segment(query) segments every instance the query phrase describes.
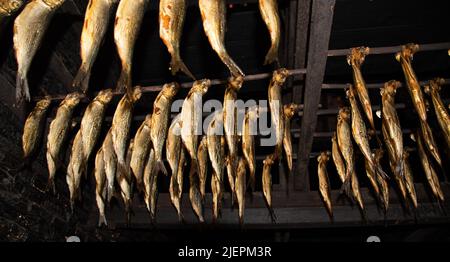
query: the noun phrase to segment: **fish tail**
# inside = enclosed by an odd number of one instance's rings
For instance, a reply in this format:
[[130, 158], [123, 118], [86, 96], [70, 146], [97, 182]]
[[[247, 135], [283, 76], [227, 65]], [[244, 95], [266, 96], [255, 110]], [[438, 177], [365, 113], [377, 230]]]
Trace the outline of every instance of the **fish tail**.
[[29, 85], [28, 82], [26, 75], [24, 74], [19, 71], [17, 74], [16, 81], [16, 102], [17, 104], [21, 104], [25, 101], [30, 101]]
[[51, 191], [52, 194], [56, 194], [56, 189], [55, 182], [53, 177], [49, 177], [48, 179], [47, 186], [47, 191]]
[[274, 210], [272, 207], [268, 207], [269, 213], [272, 223], [276, 223], [277, 218]]
[[255, 190], [256, 181], [255, 176], [255, 171], [253, 167], [251, 167], [250, 170], [249, 181], [247, 183], [247, 188], [249, 188], [250, 187], [252, 192], [256, 191]]
[[274, 62], [278, 62], [278, 49], [273, 46], [272, 46], [268, 52], [265, 58], [265, 60], [264, 65], [268, 65], [274, 63]]
[[100, 213], [99, 216], [98, 227], [101, 227], [103, 225], [107, 226], [107, 222], [105, 214]]
[[374, 168], [375, 166], [374, 170], [376, 170], [378, 175], [381, 176], [382, 179], [388, 180], [390, 179], [388, 175], [384, 172], [380, 164], [379, 163], [377, 164], [373, 164]]
[[241, 215], [239, 215], [239, 224], [242, 226], [244, 223], [244, 217]]
[[168, 176], [168, 172], [165, 166], [163, 161], [162, 160], [158, 160], [155, 165], [155, 166], [153, 170], [154, 175], [158, 175], [160, 173], [158, 172], [162, 172], [165, 176]]
[[241, 76], [245, 76], [245, 75], [242, 71], [232, 59], [228, 54], [225, 54], [220, 56], [222, 59], [223, 63], [227, 66], [230, 71], [232, 75], [232, 76], [236, 77]]
[[127, 91], [127, 93], [129, 96], [129, 98], [132, 98], [131, 92], [132, 94], [132, 88], [131, 71], [128, 66], [127, 67], [123, 67], [118, 81], [117, 84], [116, 91], [118, 92], [122, 92]]
[[86, 93], [89, 87], [91, 72], [87, 66], [88, 65], [82, 64], [79, 69], [72, 83], [72, 86], [77, 89], [83, 92], [84, 93]]
[[131, 199], [128, 199], [124, 201], [126, 216], [126, 225], [129, 226], [130, 226], [131, 222], [131, 217], [134, 213], [132, 209], [131, 203]]
[[180, 57], [172, 57], [172, 59], [170, 63], [171, 67], [171, 71], [174, 76], [178, 71], [181, 71], [194, 80], [196, 80], [196, 79], [187, 67], [185, 63], [182, 61]]
[[108, 184], [107, 189], [107, 202], [111, 202], [112, 198], [114, 194], [114, 183], [110, 183], [112, 184]]

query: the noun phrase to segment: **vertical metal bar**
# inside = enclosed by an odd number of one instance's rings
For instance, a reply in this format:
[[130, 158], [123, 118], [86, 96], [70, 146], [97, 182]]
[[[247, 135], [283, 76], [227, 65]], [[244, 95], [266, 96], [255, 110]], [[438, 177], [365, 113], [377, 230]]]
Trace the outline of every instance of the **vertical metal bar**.
[[312, 7], [311, 24], [307, 68], [308, 72], [306, 77], [304, 103], [304, 113], [302, 120], [298, 154], [299, 158], [297, 164], [295, 183], [295, 190], [309, 190], [309, 178], [307, 173], [309, 161], [309, 154], [311, 150], [313, 141], [313, 136], [317, 122], [317, 113], [319, 106], [321, 94], [321, 86], [323, 81], [327, 59], [328, 48], [333, 18], [335, 0], [313, 0]]

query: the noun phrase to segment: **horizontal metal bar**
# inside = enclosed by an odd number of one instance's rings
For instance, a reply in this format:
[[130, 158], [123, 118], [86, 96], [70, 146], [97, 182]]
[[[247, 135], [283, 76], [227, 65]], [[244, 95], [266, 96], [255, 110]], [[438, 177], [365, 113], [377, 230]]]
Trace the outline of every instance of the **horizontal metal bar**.
[[[327, 90], [344, 89], [348, 87], [350, 85], [348, 84], [332, 83], [330, 84], [324, 84], [322, 85], [322, 89]], [[369, 83], [371, 84], [366, 84], [366, 87], [369, 89], [378, 89], [384, 86], [384, 83]], [[421, 81], [419, 82], [421, 86], [423, 86], [429, 83], [430, 81], [431, 80], [427, 80], [425, 81]], [[450, 79], [445, 79], [445, 81], [444, 85], [449, 85], [450, 83]], [[404, 85], [404, 83], [402, 83], [401, 86], [402, 88]]]
[[[443, 50], [450, 49], [450, 42], [445, 42], [441, 43], [423, 44], [419, 45], [420, 48], [419, 51], [430, 51]], [[376, 47], [370, 48], [370, 55], [389, 54], [395, 53], [401, 51], [401, 46], [392, 46], [388, 47]], [[329, 57], [340, 56], [346, 56], [350, 53], [350, 48], [348, 49], [340, 49], [330, 50], [328, 51], [328, 55]]]
[[[267, 72], [269, 73], [264, 73], [249, 75], [245, 76], [245, 81], [252, 81], [261, 80], [269, 78], [273, 75], [273, 72]], [[141, 87], [142, 92], [145, 93], [158, 92], [162, 89], [163, 85], [156, 85], [150, 86]], [[289, 70], [289, 76], [297, 75], [306, 74], [307, 70], [303, 68], [304, 69], [295, 69]], [[211, 80], [211, 85], [219, 85], [224, 84], [228, 81], [225, 79], [215, 79]], [[54, 96], [51, 96], [51, 100], [54, 101], [63, 100], [66, 95], [58, 95]], [[194, 82], [187, 82], [179, 84], [183, 88], [190, 88]], [[114, 92], [113, 94], [116, 96], [125, 94], [123, 92]], [[84, 94], [82, 97], [85, 102], [90, 100]], [[33, 101], [39, 101], [44, 97], [36, 97]]]
[[[320, 115], [333, 115], [338, 113], [339, 112], [339, 108], [332, 108], [330, 109], [319, 109], [317, 113], [318, 117]], [[397, 109], [402, 109], [406, 108], [406, 105], [403, 103], [398, 103], [400, 104], [396, 104], [395, 107]], [[376, 105], [372, 106], [373, 111], [374, 110], [380, 110], [381, 108], [381, 106], [379, 105]], [[303, 114], [303, 111], [301, 111], [297, 114], [300, 116], [304, 115]]]

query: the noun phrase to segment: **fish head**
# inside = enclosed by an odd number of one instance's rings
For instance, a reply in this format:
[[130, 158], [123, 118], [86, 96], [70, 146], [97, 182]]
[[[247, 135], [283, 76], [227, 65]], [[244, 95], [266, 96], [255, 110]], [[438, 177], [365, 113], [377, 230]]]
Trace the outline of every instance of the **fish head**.
[[136, 86], [138, 87], [135, 87], [132, 94], [132, 98], [134, 102], [138, 100], [142, 97], [142, 90], [140, 86]]
[[441, 91], [441, 86], [445, 84], [445, 79], [441, 78], [436, 78], [430, 81], [430, 86], [432, 90], [433, 91], [437, 92]]
[[180, 85], [176, 82], [172, 82], [164, 85], [161, 91], [165, 97], [172, 98], [177, 94], [180, 89]]
[[356, 47], [350, 49], [350, 53], [347, 57], [347, 63], [350, 65], [362, 66], [361, 65], [364, 61], [366, 56], [368, 55], [370, 51], [369, 47]]
[[80, 92], [75, 92], [67, 95], [62, 103], [63, 103], [70, 106], [74, 106], [78, 104], [83, 96]]
[[65, 1], [67, 0], [42, 0], [45, 4], [52, 8], [54, 8], [59, 6]]
[[285, 68], [281, 68], [273, 72], [273, 78], [272, 78], [274, 82], [281, 83], [285, 82], [286, 79], [289, 75], [289, 71]]
[[259, 115], [259, 107], [258, 105], [254, 105], [252, 107], [251, 105], [248, 109], [248, 112], [251, 117], [258, 117]]
[[338, 133], [334, 132], [331, 139], [332, 139], [333, 143], [336, 142], [337, 138], [337, 134]]
[[107, 104], [111, 101], [113, 97], [113, 93], [112, 89], [104, 89], [106, 90], [101, 90], [97, 95], [95, 99], [103, 104]]
[[240, 90], [242, 86], [244, 81], [244, 77], [240, 75], [236, 76], [232, 76], [228, 78], [228, 87], [230, 87], [234, 89], [235, 91], [239, 91]]
[[43, 110], [47, 109], [50, 105], [51, 104], [51, 100], [50, 96], [45, 96], [45, 97], [37, 102], [36, 107], [42, 110]]
[[349, 107], [342, 107], [341, 109], [340, 107], [338, 114], [338, 118], [344, 120], [348, 120], [350, 117], [350, 111]]
[[8, 2], [6, 8], [9, 13], [12, 13], [19, 9], [23, 4], [24, 2], [24, 0], [11, 0], [9, 1]]
[[195, 92], [199, 92], [203, 94], [207, 93], [208, 90], [211, 85], [211, 80], [207, 79], [202, 79], [204, 80], [199, 80], [195, 81], [192, 88]]
[[152, 114], [147, 114], [144, 120], [144, 122], [148, 125], [152, 124], [151, 123], [152, 118]]
[[346, 95], [348, 99], [354, 99], [355, 96], [353, 88], [353, 85], [349, 84], [346, 90]]
[[300, 110], [300, 106], [294, 103], [289, 103], [291, 104], [284, 105], [283, 109], [284, 111], [284, 115], [288, 118], [290, 119], [291, 118]]
[[396, 54], [396, 60], [399, 61], [401, 57], [406, 58], [411, 60], [413, 59], [413, 55], [418, 51], [419, 51], [419, 46], [418, 44], [410, 43], [409, 44], [403, 45], [401, 49], [401, 51]]
[[383, 95], [392, 95], [392, 96], [396, 94], [396, 90], [400, 87], [401, 87], [401, 83], [400, 82], [395, 80], [392, 80], [384, 84], [384, 88], [381, 89], [380, 94]]
[[325, 151], [321, 152], [319, 156], [318, 155], [317, 159], [319, 163], [322, 162], [327, 162], [329, 159], [331, 153], [329, 152], [331, 151]]
[[263, 165], [265, 166], [269, 166], [273, 164], [274, 162], [274, 158], [272, 154], [267, 156], [266, 157], [263, 161]]

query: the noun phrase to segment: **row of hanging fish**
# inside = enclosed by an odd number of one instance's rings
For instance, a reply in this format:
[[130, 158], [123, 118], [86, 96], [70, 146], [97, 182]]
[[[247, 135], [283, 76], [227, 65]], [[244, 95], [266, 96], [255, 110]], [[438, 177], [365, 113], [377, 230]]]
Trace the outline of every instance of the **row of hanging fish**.
[[[85, 15], [80, 44], [82, 63], [73, 81], [73, 87], [83, 92], [88, 91], [91, 71], [113, 16], [115, 16], [114, 27], [114, 39], [121, 62], [122, 70], [117, 85], [117, 91], [126, 91], [131, 97], [133, 90], [132, 71], [134, 47], [142, 25], [143, 18], [149, 4], [150, 0], [90, 0]], [[30, 101], [30, 93], [27, 77], [32, 61], [42, 42], [52, 18], [58, 9], [64, 4], [65, 0], [33, 0], [25, 6], [14, 22], [14, 47], [18, 66], [16, 86], [16, 101], [20, 104], [23, 100]], [[182, 60], [180, 52], [180, 41], [183, 29], [187, 6], [186, 0], [161, 0], [159, 6], [159, 28], [160, 36], [171, 56], [170, 69], [174, 75], [180, 70], [195, 80], [194, 76]], [[225, 0], [199, 0], [198, 2], [203, 23], [203, 28], [212, 48], [228, 68], [233, 77], [244, 76], [243, 72], [228, 54], [225, 46], [226, 16], [227, 9]], [[270, 33], [271, 47], [265, 59], [265, 64], [278, 63], [278, 52], [281, 30], [281, 24], [278, 9], [278, 3], [274, 0], [259, 0], [259, 9]], [[0, 5], [0, 16], [9, 15], [20, 8], [24, 1], [10, 0]]]
[[[367, 178], [378, 203], [386, 213], [389, 206], [389, 183], [393, 180], [400, 193], [400, 199], [408, 206], [412, 205], [415, 210], [418, 206], [413, 176], [409, 160], [409, 153], [403, 145], [403, 133], [398, 115], [395, 106], [395, 96], [397, 89], [402, 86], [400, 82], [393, 80], [386, 82], [380, 90], [382, 108], [377, 114], [382, 120], [381, 132], [383, 139], [384, 145], [376, 134], [371, 104], [366, 85], [361, 72], [361, 66], [369, 52], [369, 47], [359, 47], [350, 49], [347, 61], [353, 70], [354, 85], [349, 85], [346, 93], [350, 106], [341, 108], [338, 114], [336, 131], [331, 139], [332, 145], [331, 152], [325, 151], [318, 156], [319, 191], [330, 216], [333, 216], [330, 192], [330, 185], [326, 166], [331, 154], [338, 176], [343, 184], [342, 191], [350, 200], [356, 202], [365, 217], [364, 205], [359, 188], [358, 177], [355, 170], [355, 153], [353, 147], [353, 140], [364, 157]], [[429, 95], [433, 105], [435, 114], [446, 142], [447, 149], [450, 149], [450, 118], [446, 107], [440, 97], [439, 92], [445, 83], [444, 79], [438, 78], [432, 80], [422, 88], [413, 69], [411, 61], [414, 53], [419, 50], [419, 46], [415, 44], [409, 44], [402, 47], [401, 51], [396, 54], [395, 59], [400, 62], [405, 75], [406, 86], [411, 96], [419, 121], [419, 127], [417, 131], [411, 134], [410, 138], [416, 142], [418, 153], [428, 185], [436, 200], [441, 203], [445, 200], [444, 195], [440, 185], [435, 163], [442, 168], [442, 162], [433, 133], [427, 122], [427, 103], [422, 91]], [[388, 176], [383, 170], [380, 162], [386, 150], [392, 176]], [[376, 138], [379, 147], [371, 150], [369, 141], [372, 137]], [[364, 115], [359, 111], [360, 105], [363, 109]], [[369, 124], [370, 130], [365, 125], [366, 120]]]
[[[174, 83], [165, 84], [153, 103], [153, 111], [147, 115], [134, 136], [130, 133], [134, 104], [143, 96], [140, 87], [134, 88], [132, 94], [125, 94], [117, 105], [110, 128], [102, 143], [99, 143], [105, 112], [113, 97], [113, 91], [109, 89], [100, 91], [84, 112], [80, 125], [71, 146], [69, 163], [65, 166], [63, 155], [65, 147], [69, 139], [69, 131], [73, 129], [73, 113], [83, 96], [80, 92], [68, 94], [59, 105], [55, 116], [50, 125], [47, 137], [46, 155], [49, 173], [49, 189], [56, 192], [54, 180], [58, 169], [65, 167], [67, 171], [66, 180], [70, 194], [70, 203], [73, 212], [76, 202], [81, 196], [81, 180], [89, 175], [88, 163], [93, 156], [97, 144], [101, 144], [95, 156], [94, 174], [96, 183], [96, 200], [99, 211], [99, 224], [106, 224], [105, 208], [113, 197], [122, 199], [128, 216], [131, 212], [132, 197], [135, 191], [143, 194], [151, 219], [155, 221], [158, 190], [158, 179], [160, 174], [170, 175], [170, 199], [181, 222], [183, 218], [181, 203], [185, 167], [190, 161], [189, 182], [189, 197], [192, 207], [200, 222], [204, 222], [204, 207], [207, 177], [210, 172], [213, 205], [212, 210], [214, 222], [220, 217], [225, 185], [229, 184], [232, 206], [238, 205], [240, 223], [244, 222], [245, 197], [248, 190], [255, 191], [256, 179], [255, 137], [260, 108], [255, 105], [248, 108], [242, 123], [242, 132], [238, 132], [238, 119], [235, 101], [244, 82], [244, 77], [229, 77], [225, 92], [223, 109], [215, 112], [203, 136], [201, 132], [202, 108], [201, 99], [211, 86], [211, 81], [207, 79], [195, 81], [183, 103], [181, 112], [170, 121], [171, 105], [180, 88], [180, 84]], [[263, 195], [270, 212], [271, 218], [275, 220], [272, 204], [272, 185], [271, 168], [273, 164], [281, 161], [283, 152], [290, 172], [292, 169], [292, 150], [290, 122], [300, 107], [294, 104], [283, 105], [281, 99], [282, 87], [290, 72], [284, 68], [274, 71], [268, 90], [268, 94], [273, 127], [276, 137], [275, 152], [264, 159], [261, 179]], [[29, 163], [37, 152], [51, 101], [50, 97], [44, 97], [36, 106], [26, 120], [23, 136], [23, 149], [26, 162]], [[171, 172], [167, 170], [163, 160], [164, 147], [166, 160]], [[207, 172], [210, 161], [212, 170]]]

